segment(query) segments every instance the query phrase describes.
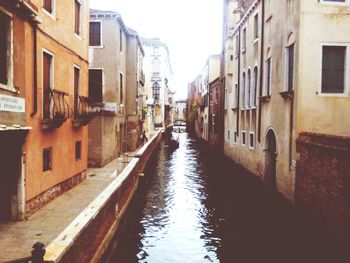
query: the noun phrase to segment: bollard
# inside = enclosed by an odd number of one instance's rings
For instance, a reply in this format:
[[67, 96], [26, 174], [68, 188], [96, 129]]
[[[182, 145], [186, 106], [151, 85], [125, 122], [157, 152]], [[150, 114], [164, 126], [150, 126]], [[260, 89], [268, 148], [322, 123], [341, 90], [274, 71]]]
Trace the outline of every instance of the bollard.
[[44, 256], [46, 251], [45, 249], [45, 245], [43, 243], [39, 242], [38, 242], [34, 244], [32, 248], [34, 249], [31, 251], [32, 257], [32, 262], [35, 263], [44, 263]]

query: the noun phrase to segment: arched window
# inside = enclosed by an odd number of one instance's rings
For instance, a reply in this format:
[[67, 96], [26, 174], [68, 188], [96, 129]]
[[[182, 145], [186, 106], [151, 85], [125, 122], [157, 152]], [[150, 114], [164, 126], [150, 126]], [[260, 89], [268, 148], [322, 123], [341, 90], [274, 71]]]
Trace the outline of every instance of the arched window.
[[242, 81], [242, 89], [241, 87], [242, 93], [242, 108], [245, 108], [246, 104], [245, 105], [246, 100], [245, 102], [245, 97], [246, 81], [246, 76], [245, 72], [243, 72]]
[[256, 66], [254, 69], [254, 77], [253, 77], [254, 79], [253, 90], [252, 94], [253, 98], [253, 106], [256, 107], [257, 103], [257, 98], [258, 82], [258, 69]]
[[246, 95], [247, 93], [246, 100], [246, 106], [249, 107], [251, 106], [251, 71], [252, 70], [248, 69], [248, 74], [247, 79], [248, 77], [247, 84], [247, 90]]

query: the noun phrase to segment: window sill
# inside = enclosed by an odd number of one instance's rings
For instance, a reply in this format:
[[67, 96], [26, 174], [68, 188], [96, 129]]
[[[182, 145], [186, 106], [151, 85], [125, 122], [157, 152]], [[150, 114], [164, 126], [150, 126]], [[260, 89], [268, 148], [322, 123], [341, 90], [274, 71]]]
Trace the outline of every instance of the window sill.
[[13, 93], [17, 95], [21, 94], [20, 93], [19, 90], [14, 87], [2, 84], [0, 84], [0, 89], [3, 90]]
[[233, 111], [234, 112], [238, 110], [238, 107], [234, 107], [230, 109]]
[[316, 92], [316, 96], [317, 95], [321, 97], [341, 97], [339, 98], [344, 97], [348, 97], [348, 94], [346, 93], [326, 93]]
[[264, 102], [269, 102], [271, 98], [271, 96], [269, 95], [265, 95], [267, 96], [261, 96], [259, 99], [259, 101], [263, 103]]
[[321, 5], [332, 6], [338, 7], [341, 6], [341, 7], [345, 6], [349, 6], [350, 2], [349, 1], [343, 2], [338, 2], [326, 1], [322, 1], [322, 0], [318, 3]]
[[253, 41], [253, 45], [256, 45], [259, 41], [259, 37], [258, 37]]
[[76, 37], [80, 40], [82, 40], [82, 39], [81, 35], [76, 33], [75, 31], [74, 33], [75, 37]]
[[294, 96], [294, 92], [293, 90], [291, 91], [284, 91], [279, 93], [283, 99], [293, 98]]
[[56, 21], [56, 16], [54, 12], [52, 13], [48, 12], [45, 8], [43, 8], [43, 12], [52, 19]]
[[244, 54], [246, 53], [246, 47], [242, 49], [241, 53]]
[[89, 46], [89, 48], [92, 48], [101, 49], [105, 47], [102, 45], [98, 46]]

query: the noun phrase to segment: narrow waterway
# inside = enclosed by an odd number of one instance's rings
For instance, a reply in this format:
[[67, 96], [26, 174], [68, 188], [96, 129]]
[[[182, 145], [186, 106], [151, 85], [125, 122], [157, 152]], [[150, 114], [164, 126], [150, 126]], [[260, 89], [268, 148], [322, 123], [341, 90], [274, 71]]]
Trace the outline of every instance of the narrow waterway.
[[315, 222], [308, 222], [283, 200], [267, 191], [258, 180], [223, 157], [191, 138], [185, 133], [173, 135], [179, 136], [180, 148], [171, 152], [163, 142], [158, 152], [150, 162], [145, 177], [147, 181], [132, 205], [120, 240], [111, 262], [220, 262], [341, 262], [336, 246], [332, 246], [333, 241], [326, 237]]

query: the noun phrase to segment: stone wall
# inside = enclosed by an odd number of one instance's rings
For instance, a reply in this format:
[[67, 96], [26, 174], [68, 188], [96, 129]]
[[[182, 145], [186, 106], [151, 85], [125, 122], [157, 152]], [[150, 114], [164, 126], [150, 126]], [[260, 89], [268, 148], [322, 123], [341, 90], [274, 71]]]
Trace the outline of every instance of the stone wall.
[[66, 228], [46, 249], [45, 262], [98, 262], [107, 249], [116, 232], [129, 204], [138, 188], [139, 181], [139, 177], [151, 156], [158, 145], [162, 137], [162, 132], [158, 131], [138, 152], [126, 167], [106, 189], [74, 220]]
[[350, 137], [343, 137], [310, 133], [301, 133], [297, 141], [297, 153], [300, 157], [297, 164], [296, 181], [296, 205], [306, 209], [305, 210], [325, 219], [329, 223], [337, 228], [349, 230], [350, 222]]

